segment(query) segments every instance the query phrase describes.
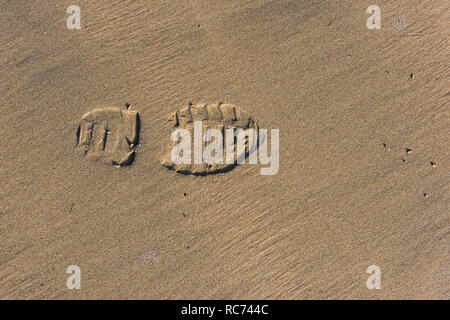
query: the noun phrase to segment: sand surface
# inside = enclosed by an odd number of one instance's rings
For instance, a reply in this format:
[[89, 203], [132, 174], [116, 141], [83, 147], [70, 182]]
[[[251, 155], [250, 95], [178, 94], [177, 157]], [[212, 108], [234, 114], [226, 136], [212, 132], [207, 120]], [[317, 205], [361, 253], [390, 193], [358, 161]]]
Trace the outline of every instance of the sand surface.
[[[450, 266], [449, 261], [449, 7], [447, 1], [345, 1], [341, 0], [123, 1], [50, 1], [0, 0], [0, 112], [0, 299], [106, 299], [110, 298], [165, 299], [383, 299], [449, 299]], [[260, 176], [260, 165], [241, 165], [228, 172], [204, 176], [182, 175], [160, 166], [171, 135], [166, 116], [190, 103], [225, 102], [247, 110], [263, 129], [280, 129], [280, 170], [273, 176]], [[127, 103], [140, 115], [139, 142], [132, 165], [120, 167], [92, 161], [76, 152], [76, 131], [83, 115], [97, 108], [122, 107]], [[66, 8], [73, 3], [81, 7], [81, 30], [66, 29]], [[376, 3], [382, 10], [382, 30], [368, 30], [366, 9]], [[368, 290], [366, 268], [375, 264], [381, 268], [382, 290]], [[81, 268], [81, 290], [68, 290], [66, 268], [72, 264]]]

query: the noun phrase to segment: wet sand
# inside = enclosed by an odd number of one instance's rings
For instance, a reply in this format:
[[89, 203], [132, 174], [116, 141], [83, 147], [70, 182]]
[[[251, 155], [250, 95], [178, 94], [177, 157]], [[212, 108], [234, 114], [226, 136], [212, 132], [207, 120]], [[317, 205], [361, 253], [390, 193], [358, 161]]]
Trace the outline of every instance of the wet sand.
[[[382, 15], [382, 30], [369, 30], [366, 26], [368, 1], [267, 1], [81, 1], [81, 30], [68, 30], [66, 25], [68, 1], [0, 1], [0, 62], [3, 80], [0, 84], [0, 160], [0, 299], [449, 299], [449, 129], [448, 5], [443, 1], [378, 1]], [[166, 116], [186, 105], [219, 101], [239, 106], [258, 120], [259, 127], [280, 130], [280, 167], [277, 175], [260, 176], [261, 165], [241, 165], [227, 172], [203, 176], [180, 174], [160, 166], [171, 136]], [[77, 152], [77, 129], [84, 114], [98, 108], [125, 106], [140, 113], [139, 141], [132, 164], [120, 166], [91, 161]], [[81, 268], [81, 290], [68, 290], [66, 268], [73, 264]], [[377, 264], [381, 270], [382, 289], [368, 290], [366, 268]]]

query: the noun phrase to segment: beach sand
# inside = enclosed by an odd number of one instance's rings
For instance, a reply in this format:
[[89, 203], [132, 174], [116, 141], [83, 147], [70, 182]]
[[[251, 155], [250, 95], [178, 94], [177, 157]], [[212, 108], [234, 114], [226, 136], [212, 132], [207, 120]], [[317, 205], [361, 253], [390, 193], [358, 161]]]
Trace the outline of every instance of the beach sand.
[[[449, 299], [449, 82], [449, 9], [446, 1], [378, 1], [382, 16], [381, 31], [366, 28], [367, 10], [373, 1], [326, 0], [134, 1], [0, 1], [0, 68], [0, 135], [0, 299]], [[189, 104], [224, 102], [242, 108], [258, 121], [260, 128], [279, 129], [279, 173], [272, 175], [260, 175], [261, 165], [241, 165], [228, 172], [201, 176], [179, 174], [160, 165], [170, 141], [171, 129], [165, 116]], [[139, 112], [139, 139], [132, 164], [126, 166], [110, 165], [86, 158], [77, 151], [77, 128], [84, 114], [99, 108], [125, 108]], [[68, 30], [66, 7], [75, 4], [81, 8], [81, 29]], [[74, 264], [81, 269], [81, 290], [68, 290], [66, 268]], [[381, 267], [381, 289], [369, 290], [366, 285], [369, 265]]]

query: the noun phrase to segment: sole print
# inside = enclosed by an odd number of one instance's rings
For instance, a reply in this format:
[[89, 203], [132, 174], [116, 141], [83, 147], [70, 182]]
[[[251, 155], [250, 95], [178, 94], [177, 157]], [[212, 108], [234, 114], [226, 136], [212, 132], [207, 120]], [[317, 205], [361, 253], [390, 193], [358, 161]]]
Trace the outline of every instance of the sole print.
[[[202, 103], [194, 105], [191, 104], [170, 114], [167, 119], [171, 126], [172, 130], [181, 129], [187, 129], [194, 137], [194, 122], [202, 121], [202, 138], [207, 129], [218, 129], [222, 134], [222, 145], [225, 149], [225, 132], [227, 129], [240, 130], [254, 129], [256, 133], [258, 129], [257, 123], [249, 113], [239, 108], [229, 104], [221, 104], [223, 103], [211, 104]], [[228, 171], [234, 168], [237, 164], [220, 163], [206, 164], [208, 163], [175, 164], [172, 160], [172, 150], [175, 143], [169, 143], [166, 153], [161, 163], [165, 167], [178, 173], [197, 175], [205, 175], [219, 173]], [[246, 138], [245, 145], [245, 157], [247, 157], [251, 149], [250, 148], [248, 138]], [[234, 146], [234, 159], [238, 158], [237, 151]], [[203, 141], [202, 151], [209, 145]], [[256, 134], [256, 140], [253, 145], [258, 145], [258, 137]], [[236, 145], [236, 137], [234, 137], [234, 145]], [[226, 150], [223, 150], [224, 155]]]
[[111, 165], [122, 166], [130, 165], [134, 161], [135, 151], [139, 136], [139, 115], [137, 111], [129, 110], [125, 108], [111, 107], [107, 107], [93, 110], [83, 115], [82, 120], [77, 130], [77, 143], [76, 148], [86, 157], [94, 160], [98, 160]]

